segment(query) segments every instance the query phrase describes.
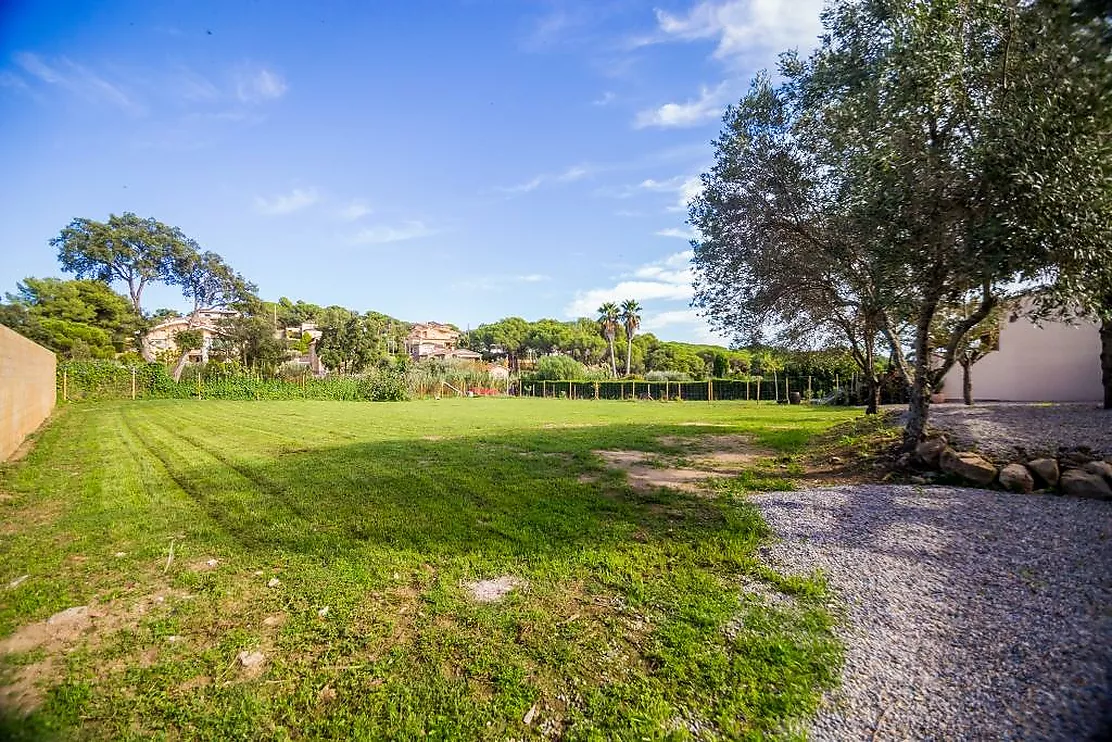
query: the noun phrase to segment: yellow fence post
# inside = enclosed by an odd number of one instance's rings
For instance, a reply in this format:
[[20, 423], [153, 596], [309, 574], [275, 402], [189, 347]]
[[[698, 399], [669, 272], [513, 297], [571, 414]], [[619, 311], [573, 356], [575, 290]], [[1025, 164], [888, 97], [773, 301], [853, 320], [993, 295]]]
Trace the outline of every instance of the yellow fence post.
[[136, 400], [136, 371], [135, 367], [132, 367], [131, 372], [131, 396], [132, 400]]
[[707, 401], [709, 402], [713, 401], [712, 396], [713, 398], [713, 386], [712, 388], [713, 381], [710, 379], [708, 379], [707, 386]]
[[599, 385], [598, 381], [594, 381], [594, 399], [597, 401], [599, 398]]

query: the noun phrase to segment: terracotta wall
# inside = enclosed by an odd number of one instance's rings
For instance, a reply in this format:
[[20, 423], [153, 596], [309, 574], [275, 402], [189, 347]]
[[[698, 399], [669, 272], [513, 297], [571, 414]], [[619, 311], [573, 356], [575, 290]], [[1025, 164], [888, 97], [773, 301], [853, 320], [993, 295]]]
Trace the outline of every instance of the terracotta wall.
[[56, 363], [55, 354], [0, 324], [0, 461], [6, 460], [19, 446], [27, 435], [35, 431], [53, 410], [56, 399]]

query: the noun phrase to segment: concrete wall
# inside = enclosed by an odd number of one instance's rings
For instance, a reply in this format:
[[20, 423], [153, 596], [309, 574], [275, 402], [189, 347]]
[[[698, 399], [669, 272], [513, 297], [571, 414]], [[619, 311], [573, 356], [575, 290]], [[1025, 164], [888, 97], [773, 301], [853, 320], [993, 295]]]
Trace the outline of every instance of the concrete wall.
[[[1059, 322], [1045, 322], [1040, 328], [1022, 316], [1011, 322], [1007, 314], [1002, 320], [999, 350], [988, 354], [971, 368], [973, 401], [1024, 401], [1083, 402], [1103, 400], [1103, 389], [1101, 381], [1099, 324], [1087, 321], [1074, 326]], [[948, 401], [960, 401], [962, 397], [962, 368], [957, 363], [945, 377], [943, 391]]]
[[35, 431], [53, 410], [56, 399], [56, 363], [55, 354], [0, 324], [0, 461], [6, 460], [19, 446], [27, 435]]

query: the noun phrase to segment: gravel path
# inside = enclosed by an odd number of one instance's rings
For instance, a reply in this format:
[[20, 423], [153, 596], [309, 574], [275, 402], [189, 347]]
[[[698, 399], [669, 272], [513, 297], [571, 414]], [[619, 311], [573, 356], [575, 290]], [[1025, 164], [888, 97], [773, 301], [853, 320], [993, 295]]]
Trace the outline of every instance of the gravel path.
[[822, 569], [847, 617], [840, 630], [847, 648], [841, 686], [828, 696], [810, 734], [817, 740], [993, 739], [1084, 740], [1112, 739], [1112, 502], [944, 487], [860, 485], [818, 490], [766, 493], [752, 497], [781, 540], [764, 551], [771, 564], [794, 573]]
[[1096, 404], [1065, 404], [1041, 405], [1013, 404], [980, 404], [970, 407], [958, 404], [931, 405], [930, 426], [946, 431], [956, 443], [965, 448], [975, 447], [991, 456], [1002, 459], [1014, 459], [1018, 446], [1030, 453], [1052, 453], [1058, 448], [1088, 447], [1105, 455], [1112, 455], [1112, 411], [1102, 409]]

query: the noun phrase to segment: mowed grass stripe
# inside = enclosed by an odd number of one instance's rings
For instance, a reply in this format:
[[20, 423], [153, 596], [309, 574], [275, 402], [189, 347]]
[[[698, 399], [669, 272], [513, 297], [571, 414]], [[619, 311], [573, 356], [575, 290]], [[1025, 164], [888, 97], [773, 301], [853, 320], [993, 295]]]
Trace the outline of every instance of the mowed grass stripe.
[[[0, 734], [54, 728], [89, 739], [167, 738], [507, 739], [557, 735], [569, 739], [686, 738], [696, 723], [721, 738], [756, 738], [780, 732], [789, 720], [810, 710], [838, 664], [819, 581], [782, 578], [758, 563], [754, 551], [766, 532], [755, 510], [743, 501], [668, 491], [638, 492], [592, 454], [599, 449], [665, 450], [660, 436], [694, 437], [724, 433], [766, 435], [784, 447], [843, 418], [845, 413], [740, 405], [465, 399], [409, 404], [171, 401], [73, 406], [27, 461], [0, 473], [0, 489], [34, 493], [36, 506], [63, 508], [63, 516], [29, 524], [16, 549], [0, 550], [0, 571], [35, 575], [16, 590], [0, 592], [0, 632], [86, 602], [124, 605], [170, 589], [184, 596], [103, 640], [89, 633], [47, 681], [56, 686], [29, 721], [11, 727], [0, 711]], [[473, 579], [513, 576], [520, 586], [498, 604], [475, 603], [465, 585]], [[742, 580], [763, 580], [791, 594], [772, 606], [742, 592]], [[258, 649], [268, 657], [260, 678], [246, 677], [234, 662], [238, 651]], [[33, 655], [0, 660], [0, 673], [38, 660]], [[532, 725], [522, 719], [536, 705]]]

